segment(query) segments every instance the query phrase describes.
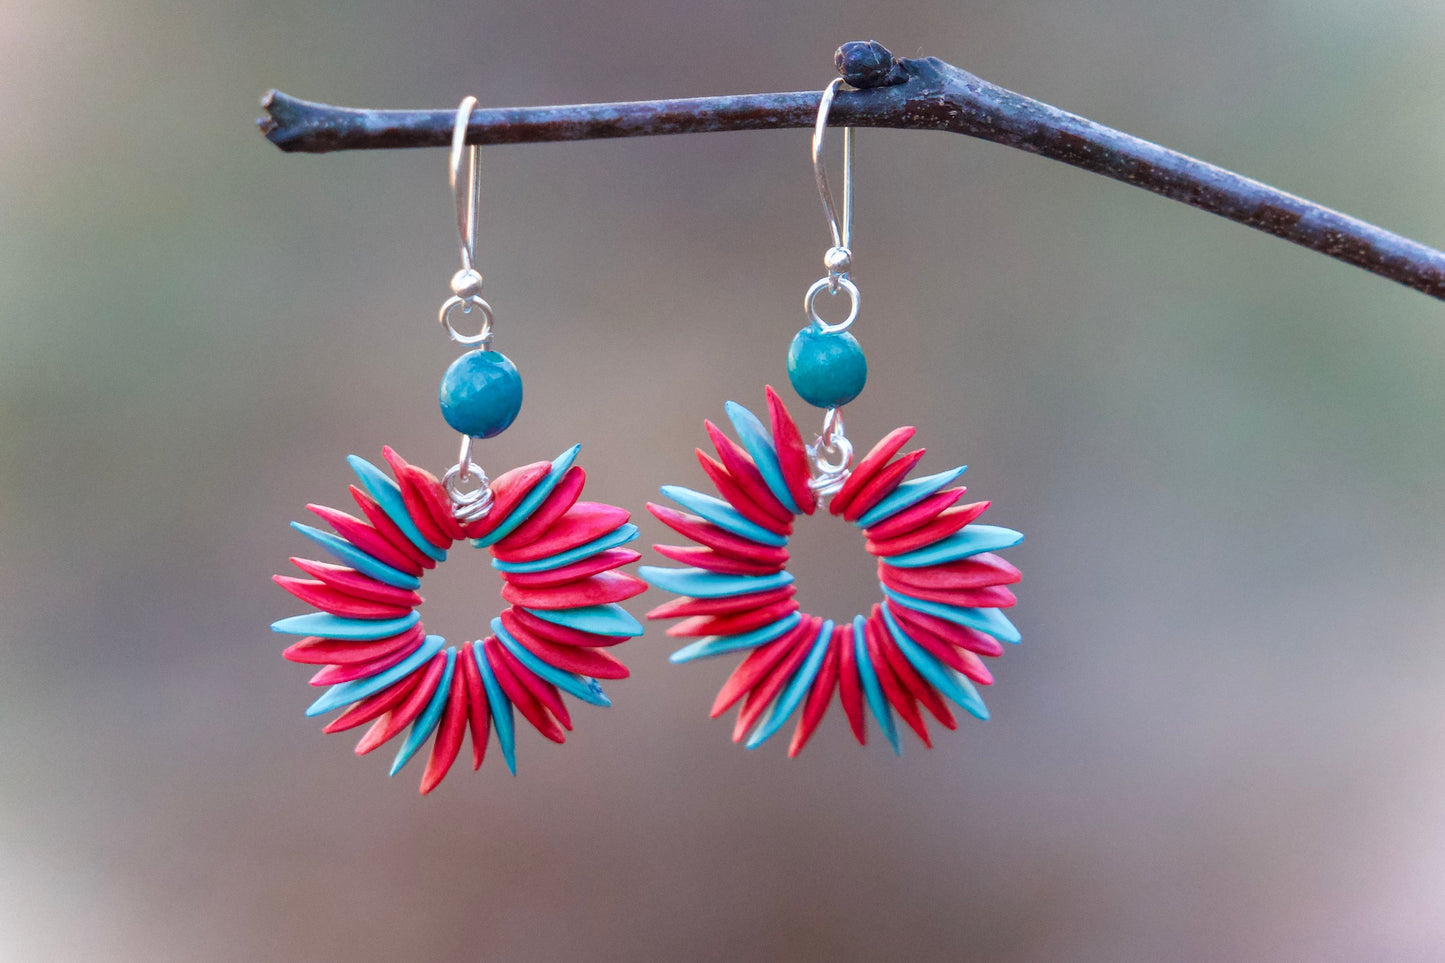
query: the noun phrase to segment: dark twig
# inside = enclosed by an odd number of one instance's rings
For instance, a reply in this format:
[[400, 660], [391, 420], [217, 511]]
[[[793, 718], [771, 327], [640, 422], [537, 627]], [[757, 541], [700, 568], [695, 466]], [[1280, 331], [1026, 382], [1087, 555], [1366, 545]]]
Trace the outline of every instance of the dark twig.
[[[1137, 186], [1279, 237], [1445, 300], [1445, 253], [1264, 184], [1001, 88], [938, 59], [895, 59], [880, 44], [857, 42], [840, 47], [836, 60], [841, 75], [857, 90], [840, 92], [830, 115], [830, 125], [941, 130], [964, 134], [1048, 157]], [[812, 126], [820, 94], [809, 91], [657, 101], [528, 108], [494, 108], [474, 110], [468, 130], [468, 143], [497, 144]], [[271, 90], [262, 101], [269, 115], [258, 122], [266, 137], [283, 150], [303, 152], [447, 146], [455, 111], [364, 110], [310, 103]]]

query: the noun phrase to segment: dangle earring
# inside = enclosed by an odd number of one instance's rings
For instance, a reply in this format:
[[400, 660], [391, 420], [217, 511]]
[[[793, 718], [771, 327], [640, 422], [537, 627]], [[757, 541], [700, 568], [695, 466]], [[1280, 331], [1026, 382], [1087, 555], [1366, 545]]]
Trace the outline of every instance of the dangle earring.
[[[273, 631], [304, 637], [283, 652], [290, 661], [323, 666], [310, 684], [331, 687], [306, 710], [308, 717], [345, 709], [323, 729], [332, 733], [372, 722], [355, 749], [363, 755], [408, 730], [390, 768], [392, 776], [434, 735], [421, 786], [423, 794], [435, 788], [453, 763], [469, 727], [474, 770], [482, 763], [492, 728], [507, 766], [515, 774], [513, 707], [544, 736], [560, 744], [572, 725], [562, 692], [595, 706], [611, 704], [595, 680], [625, 678], [629, 671], [604, 649], [641, 633], [643, 627], [616, 603], [644, 592], [646, 583], [614, 570], [639, 560], [639, 553], [622, 547], [639, 534], [626, 509], [579, 500], [586, 480], [574, 446], [554, 459], [518, 467], [491, 480], [473, 460], [474, 442], [497, 435], [510, 425], [522, 406], [522, 382], [510, 359], [492, 350], [493, 310], [481, 296], [482, 278], [475, 268], [480, 147], [464, 145], [474, 98], [467, 97], [457, 110], [448, 171], [455, 196], [462, 262], [438, 317], [449, 336], [469, 349], [447, 368], [438, 396], [444, 419], [462, 435], [459, 460], [441, 479], [406, 461], [388, 446], [381, 451], [394, 477], [356, 455], [347, 459], [361, 484], [348, 489], [365, 519], [315, 504], [306, 507], [333, 528], [335, 534], [296, 522], [291, 525], [341, 564], [291, 558], [308, 579], [274, 575], [276, 584], [319, 611], [274, 622]], [[418, 612], [422, 579], [460, 539], [487, 550], [503, 581], [503, 608], [484, 639], [453, 646], [424, 630]], [[464, 335], [452, 323], [456, 312], [479, 317], [479, 332]]]
[[[865, 704], [896, 753], [901, 751], [895, 711], [927, 746], [931, 743], [920, 705], [950, 730], [958, 725], [944, 698], [981, 720], [989, 715], [974, 685], [993, 681], [981, 657], [995, 657], [1021, 637], [1002, 611], [1016, 602], [1007, 586], [1020, 580], [1019, 571], [993, 552], [1018, 544], [1024, 536], [1006, 528], [974, 524], [990, 503], [959, 504], [966, 489], [952, 486], [965, 466], [909, 480], [924, 449], [898, 454], [915, 432], [914, 427], [895, 428], [854, 465], [840, 410], [863, 390], [867, 374], [863, 351], [849, 330], [859, 315], [859, 290], [851, 278], [853, 129], [845, 128], [843, 210], [841, 229], [821, 156], [828, 116], [840, 79], [833, 80], [823, 92], [812, 140], [812, 161], [833, 242], [824, 259], [828, 275], [808, 287], [804, 304], [809, 323], [793, 339], [786, 358], [790, 382], [803, 400], [825, 411], [821, 436], [807, 446], [779, 396], [767, 386], [768, 424], [734, 401], [724, 407], [739, 440], [704, 422], [718, 458], [697, 449], [697, 458], [721, 498], [677, 486], [664, 486], [661, 491], [685, 511], [648, 503], [649, 512], [695, 545], [654, 547], [686, 568], [641, 567], [638, 573], [652, 586], [681, 596], [648, 612], [649, 619], [683, 618], [667, 634], [696, 640], [671, 655], [675, 664], [732, 652], [748, 653], [721, 689], [711, 710], [714, 718], [741, 702], [732, 738], [754, 749], [775, 733], [802, 707], [788, 755], [799, 752], [823, 717], [835, 688], [857, 741], [866, 743]], [[867, 613], [840, 624], [798, 611], [787, 547], [795, 519], [821, 506], [863, 530], [865, 549], [875, 558], [883, 598]], [[817, 314], [816, 300], [822, 292], [847, 294], [850, 311], [840, 323], [828, 324]]]

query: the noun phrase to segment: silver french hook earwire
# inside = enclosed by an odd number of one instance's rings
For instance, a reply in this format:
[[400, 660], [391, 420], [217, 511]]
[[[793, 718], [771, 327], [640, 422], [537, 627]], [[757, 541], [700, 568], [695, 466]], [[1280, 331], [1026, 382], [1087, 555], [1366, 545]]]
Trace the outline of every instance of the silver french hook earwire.
[[[853, 176], [854, 130], [850, 127], [844, 127], [843, 210], [840, 224], [822, 153], [829, 116], [838, 87], [844, 82], [837, 77], [823, 89], [812, 139], [812, 160], [816, 182], [829, 224], [833, 245], [825, 254], [824, 263], [829, 274], [810, 286], [805, 295], [805, 313], [818, 331], [832, 333], [846, 330], [858, 318], [860, 298], [858, 289], [849, 276], [852, 262]], [[848, 294], [850, 302], [849, 312], [844, 320], [835, 324], [827, 322], [818, 315], [815, 304], [818, 295], [825, 290], [831, 295], [837, 295], [841, 289]]]
[[812, 140], [812, 156], [815, 178], [828, 221], [834, 245], [825, 256], [825, 263], [830, 275], [830, 290], [836, 294], [838, 279], [847, 275], [851, 266], [854, 133], [853, 127], [844, 127], [843, 212], [840, 223], [823, 159], [823, 149], [828, 120], [838, 87], [843, 83], [842, 78], [835, 78], [823, 89]]
[[[476, 98], [468, 96], [460, 104], [454, 121], [448, 169], [449, 181], [454, 197], [462, 267], [451, 279], [452, 296], [445, 301], [439, 312], [439, 320], [453, 340], [466, 346], [489, 347], [492, 336], [493, 309], [481, 296], [483, 278], [475, 267], [480, 181], [480, 146], [466, 144], [466, 135]], [[451, 314], [459, 306], [465, 315], [477, 310], [482, 318], [479, 332], [471, 335], [461, 333], [452, 325]], [[467, 158], [467, 176], [462, 178], [463, 154]]]
[[[465, 137], [471, 114], [477, 101], [475, 97], [467, 96], [460, 104], [454, 122], [449, 161], [449, 183], [453, 191], [460, 242], [462, 271], [474, 270], [477, 229], [477, 206], [479, 198], [480, 164], [480, 148], [476, 145], [466, 146]], [[468, 175], [465, 184], [461, 183], [462, 156], [465, 152], [467, 156]]]

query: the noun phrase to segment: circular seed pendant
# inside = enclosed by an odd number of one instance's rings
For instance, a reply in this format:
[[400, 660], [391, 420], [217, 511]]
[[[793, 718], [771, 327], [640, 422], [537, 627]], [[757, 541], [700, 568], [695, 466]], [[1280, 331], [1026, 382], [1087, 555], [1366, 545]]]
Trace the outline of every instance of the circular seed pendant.
[[[431, 752], [420, 785], [424, 794], [439, 784], [459, 753], [465, 731], [470, 728], [474, 769], [480, 767], [493, 728], [507, 767], [515, 774], [514, 709], [547, 738], [562, 743], [572, 723], [561, 693], [598, 706], [611, 704], [595, 680], [625, 678], [629, 671], [605, 649], [641, 633], [643, 627], [616, 603], [644, 592], [646, 583], [614, 570], [639, 560], [639, 553], [622, 547], [638, 536], [626, 509], [579, 500], [586, 478], [573, 463], [581, 446], [575, 446], [553, 461], [533, 463], [504, 473], [491, 482], [492, 504], [485, 517], [464, 524], [456, 520], [446, 491], [435, 477], [386, 448], [382, 451], [396, 478], [355, 455], [348, 459], [361, 485], [349, 488], [365, 519], [316, 504], [306, 506], [334, 529], [334, 534], [296, 522], [291, 524], [341, 564], [291, 558], [309, 578], [274, 575], [277, 584], [319, 611], [274, 622], [273, 631], [304, 637], [284, 651], [287, 660], [323, 666], [311, 683], [331, 687], [306, 710], [309, 717], [344, 709], [324, 730], [333, 733], [371, 722], [356, 751], [363, 755], [407, 731], [390, 769], [393, 776], [431, 738]], [[490, 622], [490, 634], [457, 647], [425, 632], [418, 611], [424, 574], [446, 560], [448, 548], [463, 538], [490, 552], [492, 567], [501, 573], [505, 606]]]
[[664, 486], [661, 491], [685, 511], [649, 503], [648, 510], [694, 545], [654, 547], [685, 568], [641, 567], [637, 573], [650, 584], [681, 597], [648, 612], [649, 619], [682, 618], [667, 634], [698, 639], [671, 655], [677, 663], [733, 652], [748, 653], [718, 694], [711, 713], [716, 717], [741, 701], [733, 738], [755, 749], [800, 711], [789, 754], [796, 755], [821, 721], [836, 688], [855, 738], [866, 743], [865, 703], [895, 751], [901, 751], [895, 711], [926, 745], [932, 745], [920, 707], [949, 729], [957, 728], [948, 700], [981, 720], [988, 714], [974, 684], [989, 685], [993, 680], [981, 657], [994, 657], [1021, 637], [1002, 610], [1016, 602], [1007, 586], [1020, 580], [1019, 570], [994, 553], [1023, 541], [1018, 531], [975, 523], [990, 503], [960, 504], [965, 488], [952, 486], [965, 467], [909, 479], [924, 451], [898, 454], [915, 432], [910, 426], [891, 431], [853, 468], [826, 508], [863, 531], [865, 550], [876, 559], [882, 599], [847, 623], [836, 623], [799, 611], [786, 547], [796, 518], [820, 507], [811, 483], [808, 455], [792, 416], [769, 386], [769, 426], [736, 402], [725, 406], [738, 441], [705, 421], [718, 458], [697, 453], [720, 498], [677, 486]]

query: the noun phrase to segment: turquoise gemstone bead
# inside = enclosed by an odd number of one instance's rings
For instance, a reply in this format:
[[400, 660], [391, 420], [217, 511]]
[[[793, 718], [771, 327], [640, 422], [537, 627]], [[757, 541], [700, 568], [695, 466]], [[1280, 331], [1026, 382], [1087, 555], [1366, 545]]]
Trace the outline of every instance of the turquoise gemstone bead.
[[513, 363], [501, 353], [492, 351], [472, 351], [459, 356], [446, 371], [439, 388], [439, 401], [442, 413], [448, 424], [459, 433], [478, 438], [491, 438], [510, 426], [520, 410], [523, 396], [521, 378]]
[[797, 332], [791, 343], [787, 358], [788, 374], [793, 387], [804, 400], [819, 408], [842, 406], [857, 397], [865, 386], [867, 375], [866, 359], [858, 341], [847, 331], [826, 333], [811, 325]]

